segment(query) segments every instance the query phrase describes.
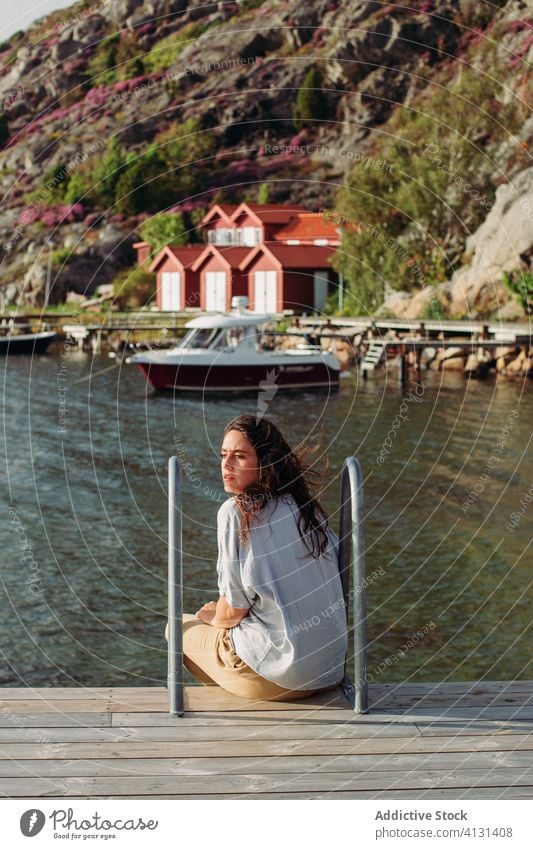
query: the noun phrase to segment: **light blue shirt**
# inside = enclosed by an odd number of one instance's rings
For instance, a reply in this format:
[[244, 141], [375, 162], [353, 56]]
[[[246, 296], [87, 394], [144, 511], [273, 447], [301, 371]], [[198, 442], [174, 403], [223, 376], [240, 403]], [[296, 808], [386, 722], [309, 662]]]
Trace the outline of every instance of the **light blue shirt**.
[[218, 556], [217, 566], [219, 591], [233, 608], [249, 608], [249, 612], [239, 624], [230, 630], [233, 646], [239, 657], [261, 676], [287, 689], [314, 689], [341, 682], [347, 646], [346, 615], [338, 566], [338, 537], [328, 526], [327, 532], [329, 543], [324, 553], [315, 560], [301, 538], [297, 524], [300, 510], [291, 495], [271, 499], [252, 521], [247, 544], [241, 545], [239, 541], [241, 515], [233, 497], [223, 503], [217, 514]]

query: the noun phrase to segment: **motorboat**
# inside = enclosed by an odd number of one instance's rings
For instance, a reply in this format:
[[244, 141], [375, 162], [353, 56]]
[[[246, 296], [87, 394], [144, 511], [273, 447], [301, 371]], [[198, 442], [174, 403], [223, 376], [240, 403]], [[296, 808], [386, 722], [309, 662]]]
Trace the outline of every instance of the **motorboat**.
[[197, 316], [186, 323], [187, 333], [177, 346], [166, 350], [141, 352], [127, 358], [125, 362], [137, 365], [155, 390], [200, 391], [233, 391], [252, 390], [274, 393], [278, 388], [293, 389], [317, 387], [337, 388], [339, 383], [340, 363], [334, 354], [321, 350], [320, 346], [305, 345], [283, 350], [266, 350], [261, 341], [267, 324], [276, 319], [274, 315], [253, 313], [244, 308], [249, 300], [243, 296], [232, 298], [232, 310], [227, 313], [214, 313]]
[[3, 319], [0, 323], [0, 355], [27, 354], [40, 354], [44, 353], [52, 341], [56, 338], [57, 334], [53, 330], [44, 329], [37, 332], [32, 332], [31, 325], [23, 323], [18, 323], [11, 319]]

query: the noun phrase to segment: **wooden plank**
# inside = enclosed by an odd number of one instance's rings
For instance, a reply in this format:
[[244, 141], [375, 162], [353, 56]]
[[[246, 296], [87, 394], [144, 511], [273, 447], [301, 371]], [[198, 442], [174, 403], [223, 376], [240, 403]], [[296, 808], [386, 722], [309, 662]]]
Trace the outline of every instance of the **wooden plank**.
[[[396, 711], [372, 711], [367, 714], [355, 714], [353, 710], [329, 709], [323, 708], [318, 712], [301, 709], [293, 710], [289, 713], [275, 709], [241, 711], [234, 715], [237, 721], [297, 722], [302, 720], [322, 723], [327, 721], [344, 722], [355, 724], [374, 724], [436, 722], [472, 721], [478, 719], [489, 721], [533, 721], [533, 705], [524, 707], [519, 706], [497, 707], [488, 709], [473, 707], [442, 709], [438, 708], [414, 708]], [[181, 719], [164, 712], [119, 712], [113, 713], [112, 725], [131, 724], [151, 724], [153, 717], [153, 724], [167, 724], [171, 725], [199, 717], [204, 724], [223, 719], [230, 720], [229, 715], [224, 711], [201, 710], [186, 713]]]
[[392, 712], [374, 710], [368, 715], [375, 720], [388, 715], [395, 715], [395, 721], [427, 721], [438, 717], [440, 722], [459, 718], [463, 719], [472, 718], [492, 720], [520, 719], [529, 721], [533, 720], [533, 704], [523, 706], [519, 705], [478, 707], [435, 707], [427, 708], [423, 706], [407, 709], [396, 715]]
[[498, 681], [481, 679], [476, 681], [467, 681], [463, 682], [447, 681], [430, 683], [418, 682], [369, 683], [369, 692], [377, 696], [390, 692], [398, 692], [402, 694], [422, 694], [433, 693], [454, 694], [478, 692], [482, 694], [487, 693], [497, 693], [503, 690], [510, 692], [520, 692], [533, 693], [533, 681], [529, 679], [516, 679], [512, 681], [502, 680]]
[[451, 734], [463, 733], [480, 734], [498, 733], [503, 734], [522, 733], [531, 733], [533, 729], [530, 721], [511, 720], [502, 722], [494, 721], [487, 721], [465, 720], [467, 721], [416, 723], [419, 731], [422, 736], [447, 736]]
[[[420, 695], [439, 694], [456, 695], [465, 694], [494, 695], [504, 692], [533, 694], [533, 681], [528, 680], [506, 681], [441, 682], [431, 683], [400, 682], [384, 684], [368, 683], [369, 694], [377, 698], [393, 693], [404, 695]], [[89, 688], [79, 686], [70, 688], [48, 687], [31, 689], [22, 687], [14, 688], [0, 688], [0, 699], [11, 700], [15, 698], [28, 699], [44, 699], [51, 697], [55, 700], [62, 698], [120, 698], [151, 699], [155, 696], [167, 697], [168, 691], [166, 687], [123, 687]], [[185, 690], [219, 692], [223, 695], [225, 691], [221, 687], [198, 685], [185, 686]], [[310, 698], [319, 698], [339, 691], [333, 690]]]
[[313, 774], [344, 773], [371, 776], [380, 771], [399, 772], [398, 781], [410, 781], [411, 772], [425, 771], [454, 772], [459, 775], [463, 770], [480, 770], [487, 774], [507, 768], [522, 768], [530, 771], [533, 784], [533, 753], [529, 751], [506, 752], [430, 753], [313, 755], [240, 756], [222, 757], [216, 752], [208, 758], [133, 758], [127, 759], [103, 758], [95, 760], [38, 759], [19, 762], [6, 760], [0, 761], [0, 778], [49, 777], [106, 777], [125, 776], [142, 778], [152, 776], [190, 776], [269, 775]]
[[[201, 712], [207, 718], [214, 713], [241, 713], [245, 715], [253, 713], [264, 718], [272, 714], [276, 720], [281, 716], [302, 715], [305, 711], [307, 716], [314, 712], [320, 712], [321, 719], [332, 718], [332, 713], [336, 713], [339, 719], [349, 720], [356, 717], [358, 721], [401, 721], [406, 718], [418, 717], [422, 719], [441, 718], [474, 717], [492, 719], [500, 719], [516, 717], [533, 720], [533, 704], [524, 706], [520, 705], [437, 707], [413, 706], [372, 709], [367, 715], [357, 715], [349, 708], [322, 706], [314, 704], [307, 705], [303, 702], [292, 703], [288, 706], [279, 707], [280, 703], [269, 703], [263, 702], [218, 706], [201, 697], [185, 702], [185, 713]], [[168, 713], [168, 705], [155, 702], [143, 703], [89, 700], [85, 701], [65, 700], [54, 702], [34, 701], [4, 702], [0, 717], [6, 714], [25, 713], [38, 713], [55, 715], [59, 717], [65, 713], [144, 713], [149, 712]]]
[[0, 795], [14, 798], [59, 796], [74, 797], [91, 796], [95, 793], [106, 796], [119, 793], [123, 796], [159, 797], [163, 794], [177, 793], [200, 799], [205, 794], [219, 794], [282, 792], [330, 792], [360, 790], [430, 790], [434, 788], [511, 787], [533, 787], [533, 769], [518, 768], [500, 768], [489, 772], [484, 769], [466, 769], [453, 772], [417, 769], [408, 773], [400, 770], [366, 773], [353, 776], [348, 773], [276, 774], [227, 775], [222, 782], [219, 775], [186, 776], [94, 777], [36, 778], [0, 778]]
[[[408, 791], [398, 790], [362, 791], [319, 793], [302, 793], [298, 792], [250, 794], [216, 795], [203, 794], [200, 798], [204, 800], [304, 800], [308, 799], [333, 800], [389, 800], [393, 801], [402, 800], [442, 800], [483, 799], [487, 800], [520, 799], [524, 800], [533, 799], [533, 788], [490, 787], [492, 788], [433, 789], [425, 791], [419, 789]], [[162, 795], [157, 798], [163, 800], [190, 800], [191, 796], [179, 795]], [[106, 796], [100, 797], [94, 795], [90, 798], [99, 798], [129, 800], [132, 796]]]
[[[45, 729], [48, 742], [93, 742], [150, 741], [154, 742], [200, 740], [217, 742], [221, 740], [242, 740], [263, 739], [267, 740], [313, 739], [333, 737], [341, 739], [365, 738], [369, 736], [384, 737], [388, 736], [402, 738], [420, 734], [415, 726], [405, 725], [389, 726], [359, 726], [327, 724], [326, 726], [318, 726], [314, 724], [282, 725], [275, 725], [264, 723], [242, 725], [236, 722], [227, 724], [209, 725], [183, 723], [178, 726], [146, 727], [123, 727], [111, 729], [91, 727], [70, 728], [50, 727]], [[7, 743], [20, 743], [24, 738], [19, 729], [0, 729], [0, 745]]]
[[3, 728], [23, 729], [37, 727], [41, 728], [50, 727], [107, 727], [111, 725], [111, 713], [80, 712], [55, 714], [39, 713], [9, 712], [4, 714], [0, 713], [0, 733]]
[[[86, 697], [82, 688], [73, 688], [70, 693], [70, 698], [64, 693], [57, 700], [54, 695], [54, 688], [46, 688], [41, 699], [35, 697], [24, 699], [18, 694], [16, 698], [11, 698], [7, 693], [0, 701], [0, 712], [11, 711], [53, 712], [82, 710], [86, 712], [93, 711], [145, 711], [151, 708], [162, 711], [169, 710], [168, 691], [163, 688], [144, 688], [140, 691], [126, 694], [118, 688], [110, 693]], [[287, 702], [256, 701], [237, 697], [217, 686], [185, 687], [185, 710], [222, 710], [226, 711], [255, 710], [268, 710], [273, 704], [278, 711], [301, 710], [303, 705], [307, 710], [332, 709], [350, 709], [350, 705], [340, 688], [300, 700]]]
[[449, 694], [419, 695], [414, 694], [402, 696], [390, 694], [373, 701], [370, 705], [370, 713], [379, 710], [400, 710], [412, 708], [425, 708], [438, 707], [442, 709], [447, 709], [457, 707], [471, 707], [488, 708], [496, 706], [522, 706], [533, 705], [533, 696], [525, 693], [503, 694], [463, 694], [453, 695]]
[[[215, 757], [301, 755], [383, 754], [428, 753], [438, 752], [521, 751], [533, 751], [533, 735], [511, 735], [432, 737], [385, 737], [381, 736], [343, 739], [338, 737], [297, 739], [266, 739], [248, 738], [218, 740]], [[128, 759], [133, 758], [205, 758], [213, 756], [213, 742], [208, 740], [193, 740], [158, 742], [124, 740], [115, 742], [96, 742], [86, 743], [72, 742], [56, 744], [61, 750], [50, 754], [50, 745], [38, 743], [0, 743], [0, 760], [55, 759], [79, 759], [96, 760], [102, 758]]]
[[[533, 696], [533, 681], [528, 679], [508, 681], [481, 680], [465, 682], [454, 682], [418, 683], [412, 682], [368, 683], [369, 696], [374, 699], [379, 699], [387, 695], [396, 694], [402, 697], [408, 695], [438, 694], [443, 695], [463, 694], [496, 695], [503, 693], [524, 693]], [[63, 688], [58, 687], [26, 688], [28, 687], [0, 688], [0, 700], [27, 699], [46, 699], [50, 697], [54, 700], [78, 698], [99, 699], [117, 698], [123, 701], [133, 697], [137, 700], [144, 698], [151, 700], [155, 697], [169, 698], [166, 687], [79, 687]]]
[[[134, 695], [137, 691], [140, 695], [143, 690], [151, 690], [152, 688], [89, 688], [80, 686], [64, 688], [58, 687], [32, 688], [21, 687], [13, 688], [0, 688], [0, 701], [6, 700], [11, 701], [15, 699], [19, 699], [25, 701], [30, 699], [39, 700], [46, 699], [51, 697], [55, 700], [62, 699], [82, 698], [93, 699], [108, 699], [119, 690], [125, 696]], [[155, 690], [161, 690], [165, 688], [153, 688]]]
[[[349, 702], [345, 697], [338, 694], [328, 701], [324, 698], [327, 694], [321, 694], [321, 698], [291, 702], [272, 702], [241, 699], [228, 693], [227, 698], [217, 693], [217, 698], [211, 698], [209, 693], [205, 693], [202, 687], [202, 692], [185, 694], [185, 711], [201, 711], [214, 710], [227, 712], [254, 711], [269, 711], [274, 704], [276, 712], [290, 713], [304, 709], [308, 711], [336, 710], [343, 711], [350, 710]], [[7, 712], [61, 713], [66, 712], [145, 712], [151, 709], [155, 711], [169, 711], [168, 700], [160, 698], [137, 700], [132, 699], [128, 700], [109, 699], [105, 700], [95, 699], [63, 699], [55, 701], [49, 700], [24, 700], [3, 701], [0, 705], [0, 713]]]

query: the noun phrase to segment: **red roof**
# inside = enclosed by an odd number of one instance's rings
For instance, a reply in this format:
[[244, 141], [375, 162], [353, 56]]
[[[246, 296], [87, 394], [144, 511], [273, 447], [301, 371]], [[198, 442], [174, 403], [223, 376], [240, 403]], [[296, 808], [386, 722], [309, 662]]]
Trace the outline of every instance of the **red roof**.
[[183, 246], [169, 245], [163, 248], [155, 257], [149, 269], [151, 272], [156, 271], [161, 262], [165, 257], [174, 256], [183, 267], [191, 266], [193, 262], [197, 259], [204, 249], [203, 243], [197, 245], [191, 245]]
[[201, 222], [203, 225], [209, 223], [216, 213], [221, 217], [225, 218], [229, 220], [234, 212], [238, 207], [238, 205], [232, 204], [215, 204], [206, 214], [203, 218]]
[[259, 253], [270, 254], [285, 268], [311, 268], [318, 269], [331, 267], [329, 260], [334, 252], [334, 246], [298, 245], [286, 245], [273, 242], [255, 246], [241, 263], [240, 267], [243, 271]]
[[232, 246], [224, 247], [222, 246], [208, 245], [202, 251], [194, 263], [193, 270], [198, 270], [209, 255], [214, 256], [218, 255], [224, 258], [231, 268], [239, 268], [244, 259], [251, 249], [248, 247], [236, 247]]
[[274, 241], [286, 241], [290, 239], [327, 239], [333, 242], [340, 242], [339, 235], [333, 223], [326, 220], [322, 214], [318, 213], [306, 213], [295, 214], [286, 226], [276, 232], [273, 236]]
[[242, 203], [234, 211], [231, 217], [234, 222], [241, 215], [252, 214], [262, 223], [287, 223], [296, 213], [305, 211], [304, 208], [296, 204], [266, 204]]

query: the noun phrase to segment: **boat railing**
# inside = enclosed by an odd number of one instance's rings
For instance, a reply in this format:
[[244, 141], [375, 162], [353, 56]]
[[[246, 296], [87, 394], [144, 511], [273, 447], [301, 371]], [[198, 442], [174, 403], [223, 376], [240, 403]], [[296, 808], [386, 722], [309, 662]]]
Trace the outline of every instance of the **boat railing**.
[[[341, 493], [339, 543], [339, 568], [348, 627], [350, 604], [353, 614], [353, 681], [347, 673], [350, 662], [350, 645], [347, 650], [341, 687], [356, 713], [368, 713], [366, 609], [365, 555], [364, 542], [363, 483], [361, 467], [356, 457], [345, 458], [341, 474]], [[174, 456], [169, 459], [168, 468], [168, 672], [169, 713], [175, 716], [183, 716], [184, 710], [183, 653], [183, 524], [182, 501], [182, 471], [179, 459]]]

